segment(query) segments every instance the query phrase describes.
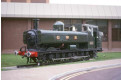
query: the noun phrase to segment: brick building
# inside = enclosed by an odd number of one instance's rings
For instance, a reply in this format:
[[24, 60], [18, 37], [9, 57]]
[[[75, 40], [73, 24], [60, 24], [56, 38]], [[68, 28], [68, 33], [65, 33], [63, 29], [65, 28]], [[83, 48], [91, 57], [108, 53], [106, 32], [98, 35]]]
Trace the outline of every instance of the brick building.
[[62, 21], [65, 23], [65, 27], [69, 27], [73, 25], [74, 25], [77, 27], [84, 23], [98, 25], [100, 30], [104, 32], [103, 43], [102, 41], [104, 51], [121, 51], [121, 6], [112, 6], [94, 5], [90, 5], [64, 4], [49, 4], [49, 0], [0, 0], [2, 1], [1, 4], [1, 29], [2, 49], [2, 53], [10, 53], [14, 51], [14, 50], [18, 50], [20, 47], [24, 45], [23, 42], [23, 31], [28, 30], [33, 28], [33, 18], [39, 18], [40, 20], [39, 30], [40, 29], [52, 29], [53, 24], [57, 21]]

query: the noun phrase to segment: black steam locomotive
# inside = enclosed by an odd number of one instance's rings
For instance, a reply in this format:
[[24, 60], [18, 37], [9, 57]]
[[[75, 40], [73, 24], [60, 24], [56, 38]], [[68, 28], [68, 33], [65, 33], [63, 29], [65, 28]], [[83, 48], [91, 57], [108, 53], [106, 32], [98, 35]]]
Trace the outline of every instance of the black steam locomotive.
[[[36, 64], [37, 62], [39, 66], [42, 62], [51, 61], [62, 60], [83, 59], [87, 59], [96, 57], [96, 53], [99, 51], [102, 51], [102, 39], [103, 33], [98, 30], [98, 26], [91, 25], [87, 24], [81, 24], [83, 25], [77, 28], [79, 29], [77, 29], [73, 26], [72, 26], [67, 30], [69, 31], [64, 31], [64, 23], [60, 21], [57, 21], [53, 26], [53, 30], [43, 30], [37, 29], [38, 25], [38, 19], [35, 19], [34, 22], [34, 29], [29, 30], [24, 32], [23, 35], [23, 41], [27, 46], [21, 47], [19, 52], [15, 51], [16, 56], [17, 55], [20, 55], [24, 57], [27, 57], [27, 63], [32, 61], [33, 60]], [[32, 59], [30, 60], [28, 59]]]

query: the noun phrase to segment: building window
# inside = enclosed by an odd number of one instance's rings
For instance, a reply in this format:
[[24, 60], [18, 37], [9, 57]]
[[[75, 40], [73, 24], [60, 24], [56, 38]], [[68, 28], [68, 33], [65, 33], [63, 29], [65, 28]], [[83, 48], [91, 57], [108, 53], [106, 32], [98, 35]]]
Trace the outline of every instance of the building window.
[[1, 2], [8, 2], [5, 0], [1, 0]]
[[102, 31], [104, 35], [103, 37], [103, 41], [108, 41], [108, 21], [106, 20], [98, 20], [94, 19], [96, 20], [86, 20], [86, 24], [90, 24], [99, 26], [99, 31]]
[[73, 25], [76, 29], [76, 31], [81, 31], [82, 21], [83, 20], [77, 19], [61, 19], [63, 20], [58, 20], [64, 22], [65, 31], [67, 31], [71, 30], [71, 28]]
[[47, 3], [47, 0], [31, 0], [32, 3]]
[[108, 21], [106, 20], [97, 20], [97, 24], [99, 27], [99, 31], [102, 31], [104, 35], [103, 36], [103, 41], [108, 41]]
[[76, 19], [78, 20], [71, 20], [71, 26], [76, 26], [74, 27], [78, 30], [76, 31], [81, 31], [82, 27], [81, 29], [82, 24], [82, 20]]
[[64, 20], [64, 26], [66, 27], [70, 27], [71, 25], [71, 20]]
[[26, 2], [26, 0], [11, 0], [11, 2]]
[[121, 41], [121, 20], [113, 20], [112, 23], [112, 41]]
[[97, 24], [97, 20], [86, 20], [86, 24], [98, 25]]

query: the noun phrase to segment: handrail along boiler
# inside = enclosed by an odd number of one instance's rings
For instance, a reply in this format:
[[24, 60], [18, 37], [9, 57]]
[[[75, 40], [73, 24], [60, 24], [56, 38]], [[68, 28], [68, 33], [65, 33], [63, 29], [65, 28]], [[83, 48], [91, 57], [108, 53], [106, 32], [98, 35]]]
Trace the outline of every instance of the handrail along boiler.
[[71, 30], [69, 31], [64, 31], [64, 23], [60, 21], [57, 21], [53, 26], [53, 30], [44, 30], [38, 29], [39, 21], [39, 19], [34, 19], [34, 29], [28, 30], [23, 33], [23, 42], [27, 45], [21, 48], [20, 47], [20, 51], [15, 51], [16, 56], [17, 55], [20, 55], [24, 57], [27, 57], [27, 63], [32, 61], [28, 60], [30, 59], [32, 60], [39, 65], [43, 62], [57, 60], [67, 59], [82, 58], [86, 57], [91, 58], [92, 58], [96, 57], [96, 53], [99, 51], [102, 51], [102, 40], [103, 32], [102, 32], [98, 30], [98, 26], [86, 24], [82, 24], [82, 26], [77, 29], [73, 26], [69, 28]]

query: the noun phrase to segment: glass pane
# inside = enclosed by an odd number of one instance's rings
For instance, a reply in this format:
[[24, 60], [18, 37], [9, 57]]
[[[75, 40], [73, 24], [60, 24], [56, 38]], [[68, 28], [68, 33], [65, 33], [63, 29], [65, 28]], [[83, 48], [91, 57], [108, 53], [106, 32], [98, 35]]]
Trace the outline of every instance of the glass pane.
[[108, 41], [108, 21], [106, 20], [97, 20], [97, 24], [99, 27], [99, 31], [102, 31], [104, 35], [103, 36], [103, 41]]
[[107, 20], [97, 20], [97, 25], [99, 26], [103, 26], [101, 27], [107, 26]]
[[5, 0], [1, 0], [1, 2], [8, 2]]
[[107, 41], [108, 39], [108, 24], [107, 20], [97, 20], [93, 19], [95, 20], [86, 20], [86, 24], [96, 25], [99, 26], [99, 31], [102, 31], [104, 35], [103, 37], [103, 41]]
[[[65, 30], [69, 30], [70, 29], [71, 31], [71, 27], [74, 26], [75, 27], [77, 31], [81, 31], [82, 21], [83, 20], [77, 19], [60, 19], [62, 20], [58, 20], [64, 22], [64, 24]], [[57, 21], [57, 20], [56, 19], [56, 21]]]
[[26, 0], [11, 0], [11, 2], [26, 2]]
[[77, 31], [81, 31], [82, 21], [83, 20], [72, 20], [71, 23], [71, 25], [74, 25], [76, 27]]
[[71, 25], [71, 20], [69, 18], [68, 20], [64, 20], [64, 26], [66, 27], [70, 27]]
[[113, 20], [112, 23], [112, 41], [121, 41], [121, 20]]
[[96, 20], [86, 20], [86, 24], [89, 24], [96, 25]]

